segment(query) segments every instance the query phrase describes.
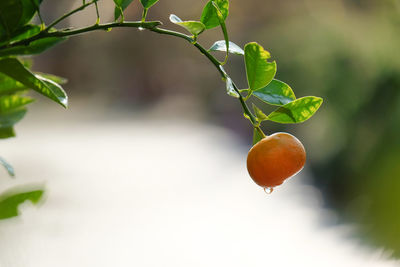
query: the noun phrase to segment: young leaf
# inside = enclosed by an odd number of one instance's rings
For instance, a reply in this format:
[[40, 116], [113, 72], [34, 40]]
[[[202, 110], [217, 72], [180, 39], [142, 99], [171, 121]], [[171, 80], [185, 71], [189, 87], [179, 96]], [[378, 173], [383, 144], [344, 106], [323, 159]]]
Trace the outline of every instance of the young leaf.
[[222, 15], [224, 21], [228, 15], [229, 11], [229, 1], [227, 0], [213, 0], [215, 1], [210, 0], [205, 6], [202, 12], [201, 18], [200, 21], [205, 25], [206, 29], [210, 29], [216, 27], [220, 25], [220, 20], [219, 20], [217, 12], [213, 4], [213, 2], [217, 5]]
[[26, 24], [32, 19], [38, 8], [39, 3], [37, 1], [31, 0], [20, 0], [21, 4], [22, 2], [23, 12], [21, 18], [19, 22], [19, 25], [22, 26]]
[[258, 132], [256, 128], [254, 128], [253, 131], [253, 145], [254, 145], [263, 139], [263, 136]]
[[173, 14], [171, 14], [169, 18], [171, 22], [178, 25], [183, 27], [191, 33], [192, 35], [197, 36], [202, 33], [205, 29], [205, 27], [203, 23], [196, 21], [182, 21], [180, 18]]
[[[226, 41], [224, 40], [218, 40], [220, 41], [216, 41], [209, 49], [209, 51], [220, 51], [225, 52], [227, 51], [226, 47]], [[234, 43], [229, 41], [229, 52], [235, 54], [240, 55], [244, 55], [244, 51], [239, 46]]]
[[253, 103], [252, 106], [255, 113], [255, 115], [258, 121], [260, 122], [264, 121], [268, 119], [268, 116], [264, 114], [262, 110], [259, 108]]
[[255, 42], [252, 42], [245, 45], [245, 63], [248, 83], [250, 89], [254, 91], [264, 87], [270, 83], [275, 76], [277, 67], [275, 61], [271, 62], [266, 61], [270, 58], [270, 54], [268, 51], [264, 50], [262, 46]]
[[24, 85], [46, 96], [65, 107], [67, 107], [68, 99], [66, 94], [60, 86], [53, 82], [38, 75], [33, 74], [30, 70], [24, 67], [17, 59], [13, 58], [4, 58], [0, 60], [0, 71]]
[[56, 37], [48, 37], [31, 42], [30, 44], [26, 46], [24, 45], [7, 48], [0, 50], [0, 57], [6, 56], [17, 55], [23, 55], [38, 54], [48, 49], [62, 41], [66, 40], [68, 38], [62, 37], [64, 38]]
[[15, 173], [13, 167], [2, 158], [0, 156], [0, 164], [3, 165], [3, 166], [7, 171], [10, 176], [13, 177], [15, 176]]
[[117, 20], [121, 15], [121, 8], [123, 12], [133, 1], [134, 0], [114, 0], [114, 1], [116, 5], [114, 13], [114, 19]]
[[239, 95], [234, 88], [233, 83], [230, 77], [227, 77], [226, 82], [226, 86], [227, 94], [233, 97], [238, 98], [239, 98]]
[[229, 39], [228, 34], [225, 23], [225, 19], [222, 14], [221, 11], [216, 3], [217, 2], [212, 1], [212, 5], [214, 6], [221, 28], [222, 31], [224, 36], [225, 44], [227, 48], [225, 59], [223, 63], [221, 64], [223, 65], [227, 62], [229, 54]]
[[25, 192], [19, 192], [14, 190], [4, 193], [0, 196], [0, 220], [14, 217], [19, 215], [18, 209], [19, 205], [29, 200], [34, 204], [38, 204], [44, 193], [44, 191], [40, 189], [41, 190], [37, 190]]
[[278, 106], [284, 105], [296, 99], [295, 95], [293, 91], [290, 86], [283, 82], [275, 79], [273, 79], [268, 85], [263, 88], [259, 89], [258, 90], [253, 92], [253, 96], [254, 95], [258, 98], [266, 103], [273, 105], [280, 105]]
[[293, 101], [280, 107], [272, 113], [268, 115], [268, 120], [280, 123], [300, 123], [305, 121], [314, 115], [314, 114], [319, 108], [323, 102], [322, 98], [311, 96], [300, 98]]
[[141, 3], [145, 9], [148, 9], [156, 3], [159, 1], [157, 0], [140, 0]]

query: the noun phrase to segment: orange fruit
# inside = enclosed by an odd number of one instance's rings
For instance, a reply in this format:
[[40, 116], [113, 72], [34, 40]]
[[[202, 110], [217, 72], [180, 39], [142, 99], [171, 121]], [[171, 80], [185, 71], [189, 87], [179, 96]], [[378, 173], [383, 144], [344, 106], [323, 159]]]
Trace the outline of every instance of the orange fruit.
[[261, 140], [250, 149], [247, 159], [247, 168], [250, 175], [254, 182], [260, 186], [266, 188], [272, 188], [281, 184], [287, 179], [299, 172], [304, 166], [306, 159], [306, 152], [301, 142], [291, 134], [280, 132], [266, 137]]

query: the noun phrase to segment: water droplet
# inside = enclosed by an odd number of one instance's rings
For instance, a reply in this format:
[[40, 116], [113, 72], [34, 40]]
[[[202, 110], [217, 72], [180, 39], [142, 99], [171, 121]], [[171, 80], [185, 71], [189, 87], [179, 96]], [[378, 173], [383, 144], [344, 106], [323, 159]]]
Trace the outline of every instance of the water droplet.
[[138, 27], [139, 32], [140, 31], [143, 31], [145, 29], [142, 27]]
[[274, 188], [272, 187], [265, 187], [264, 190], [266, 194], [271, 194], [273, 192]]

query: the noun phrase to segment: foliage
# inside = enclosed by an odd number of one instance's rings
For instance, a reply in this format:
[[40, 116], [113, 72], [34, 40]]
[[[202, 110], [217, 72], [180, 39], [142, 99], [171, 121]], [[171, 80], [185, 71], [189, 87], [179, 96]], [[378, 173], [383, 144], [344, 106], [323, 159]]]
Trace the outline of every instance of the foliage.
[[[228, 32], [225, 22], [229, 13], [229, 0], [209, 0], [204, 7], [199, 21], [193, 20], [182, 21], [177, 15], [170, 15], [170, 21], [186, 29], [191, 35], [165, 29], [159, 27], [162, 23], [158, 21], [146, 21], [147, 11], [159, 1], [157, 0], [140, 0], [143, 10], [141, 21], [125, 21], [124, 11], [134, 0], [114, 0], [115, 6], [115, 21], [101, 24], [98, 8], [98, 0], [86, 1], [79, 7], [67, 13], [48, 25], [43, 22], [40, 13], [41, 0], [3, 0], [0, 4], [0, 128], [0, 138], [7, 138], [15, 136], [13, 128], [26, 114], [26, 106], [34, 100], [24, 94], [30, 90], [36, 91], [66, 108], [68, 104], [68, 97], [61, 85], [65, 79], [48, 74], [32, 73], [29, 65], [19, 57], [41, 53], [77, 34], [99, 30], [107, 30], [118, 27], [127, 27], [145, 29], [156, 33], [168, 35], [183, 39], [189, 42], [211, 61], [226, 83], [227, 95], [237, 98], [243, 109], [245, 118], [249, 119], [254, 130], [254, 142], [265, 136], [260, 127], [261, 123], [267, 120], [282, 123], [300, 123], [310, 118], [317, 110], [322, 102], [322, 98], [308, 97], [296, 99], [295, 95], [289, 85], [275, 79], [277, 65], [275, 61], [269, 61], [272, 55], [256, 42], [251, 42], [245, 45], [244, 49], [229, 40]], [[222, 66], [227, 64], [230, 52], [244, 57], [248, 83], [248, 89], [239, 89]], [[91, 5], [96, 7], [97, 21], [91, 26], [75, 29], [56, 29], [58, 23]], [[224, 39], [217, 41], [207, 51], [197, 40], [203, 31], [220, 26]], [[267, 115], [253, 103], [254, 114], [248, 107], [246, 103], [253, 95], [270, 105], [278, 106], [275, 111]], [[226, 55], [223, 62], [218, 61], [210, 52], [223, 51]], [[40, 25], [30, 24], [32, 19], [36, 13], [41, 23]], [[1, 161], [2, 165], [12, 172], [9, 164]]]

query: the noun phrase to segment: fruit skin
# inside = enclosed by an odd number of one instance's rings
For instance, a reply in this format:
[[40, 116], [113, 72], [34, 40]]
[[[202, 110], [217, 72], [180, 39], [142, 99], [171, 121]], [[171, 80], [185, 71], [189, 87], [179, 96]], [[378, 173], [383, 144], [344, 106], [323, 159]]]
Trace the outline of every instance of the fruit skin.
[[299, 172], [304, 166], [306, 159], [306, 153], [303, 145], [297, 138], [290, 134], [282, 132], [279, 132], [266, 137], [253, 146], [248, 153], [247, 162], [247, 168], [250, 175], [254, 182], [260, 186], [265, 188], [267, 187], [272, 188], [281, 184], [288, 178]]

